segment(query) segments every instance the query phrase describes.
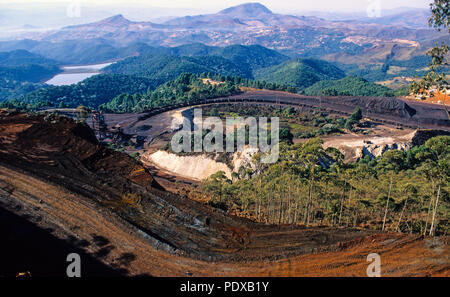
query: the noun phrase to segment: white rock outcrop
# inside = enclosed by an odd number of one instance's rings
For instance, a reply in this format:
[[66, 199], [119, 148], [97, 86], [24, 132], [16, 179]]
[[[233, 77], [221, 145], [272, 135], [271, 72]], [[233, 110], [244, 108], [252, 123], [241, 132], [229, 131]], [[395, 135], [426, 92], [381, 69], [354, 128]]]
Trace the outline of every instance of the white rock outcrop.
[[255, 148], [246, 147], [243, 151], [234, 153], [231, 157], [231, 161], [234, 168], [233, 171], [227, 164], [215, 160], [209, 155], [204, 154], [183, 156], [165, 151], [159, 150], [153, 153], [143, 155], [142, 158], [144, 162], [147, 160], [159, 167], [177, 175], [196, 180], [203, 180], [219, 171], [223, 171], [228, 178], [232, 180], [232, 171], [238, 172], [239, 168], [243, 166], [246, 167], [250, 166], [255, 169], [251, 162], [253, 155], [259, 151]]
[[219, 171], [223, 171], [227, 177], [231, 179], [231, 169], [225, 164], [214, 160], [204, 155], [181, 156], [163, 151], [159, 150], [151, 154], [144, 156], [159, 167], [175, 174], [181, 176], [197, 180], [202, 180]]

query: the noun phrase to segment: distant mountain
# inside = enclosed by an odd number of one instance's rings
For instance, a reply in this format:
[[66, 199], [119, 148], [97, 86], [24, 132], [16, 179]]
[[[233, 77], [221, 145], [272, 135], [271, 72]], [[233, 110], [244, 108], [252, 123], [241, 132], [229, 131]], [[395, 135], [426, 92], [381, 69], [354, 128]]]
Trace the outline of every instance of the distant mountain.
[[1, 41], [0, 44], [0, 52], [4, 52], [18, 50], [25, 50], [29, 51], [43, 42], [35, 40], [27, 39], [19, 39], [21, 40]]
[[121, 14], [117, 15], [116, 15], [99, 22], [100, 25], [111, 26], [116, 27], [127, 26], [131, 24], [132, 22], [128, 20]]
[[[350, 75], [362, 77], [373, 82], [381, 82], [400, 76], [412, 77], [422, 74], [425, 67], [421, 57], [438, 41], [450, 43], [450, 35], [446, 32], [437, 32], [426, 27], [427, 10], [411, 9], [383, 10], [381, 18], [368, 18], [363, 15], [349, 15], [349, 20], [342, 17], [339, 21], [321, 18], [317, 15], [301, 16], [277, 14], [260, 3], [246, 3], [211, 14], [177, 17], [162, 23], [129, 20], [122, 13], [96, 22], [70, 26], [44, 33], [30, 33], [29, 39], [14, 41], [0, 42], [0, 52], [22, 49], [62, 64], [94, 64], [103, 62], [120, 61], [104, 71], [125, 74], [137, 74], [156, 79], [161, 82], [174, 78], [186, 70], [197, 74], [208, 72], [254, 79], [263, 79], [280, 83], [288, 83], [302, 89], [317, 81], [325, 79], [339, 79], [344, 76], [327, 76], [310, 69], [300, 62], [286, 62], [292, 58], [325, 60], [336, 65]], [[24, 74], [7, 72], [8, 75], [23, 76]]]
[[[378, 63], [386, 58], [378, 55], [380, 47], [388, 51], [396, 45], [413, 56], [422, 55], [426, 51], [425, 44], [429, 44], [441, 37], [449, 38], [448, 34], [436, 32], [426, 28], [425, 11], [414, 10], [412, 15], [409, 11], [399, 11], [397, 15], [389, 15], [381, 18], [332, 21], [313, 16], [299, 16], [278, 14], [259, 3], [248, 3], [225, 9], [214, 14], [209, 14], [179, 17], [158, 24], [150, 22], [139, 22], [128, 20], [121, 14], [97, 22], [67, 27], [42, 34], [30, 35], [32, 38], [53, 44], [69, 42], [97, 41], [96, 47], [92, 46], [92, 55], [114, 56], [114, 50], [108, 47], [125, 48], [135, 43], [146, 43], [156, 47], [163, 46], [173, 47], [186, 44], [201, 43], [211, 46], [226, 46], [234, 44], [259, 45], [269, 48], [279, 50], [291, 56], [336, 59], [345, 54], [348, 63], [368, 63], [359, 59], [360, 53]], [[52, 52], [47, 44], [42, 52], [32, 51], [42, 54]], [[4, 46], [0, 42], [0, 49]]]
[[225, 15], [237, 18], [245, 19], [258, 18], [262, 18], [273, 15], [272, 11], [263, 5], [259, 3], [248, 3], [228, 8], [223, 10], [218, 13], [220, 15]]
[[42, 64], [50, 66], [51, 65], [56, 65], [60, 64], [57, 61], [45, 58], [40, 55], [32, 53], [26, 50], [20, 49], [21, 50], [16, 50], [8, 52], [0, 52], [0, 66], [17, 66], [33, 64]]
[[310, 86], [319, 81], [326, 80], [334, 80], [344, 78], [345, 74], [342, 70], [330, 63], [323, 61], [311, 59], [294, 59], [272, 67], [261, 69], [255, 72], [255, 79], [263, 81], [271, 82], [293, 86], [301, 90]]
[[401, 9], [403, 10], [394, 11], [390, 14], [384, 16], [371, 18], [364, 18], [358, 21], [364, 23], [376, 24], [392, 26], [397, 26], [418, 29], [424, 29], [428, 28], [428, 20], [431, 14], [428, 9]]
[[44, 56], [48, 59], [58, 61], [58, 63], [67, 65], [72, 64], [92, 64], [109, 61], [136, 55], [143, 53], [150, 52], [156, 49], [146, 44], [137, 42], [124, 47], [113, 46], [111, 42], [103, 39], [84, 39], [80, 40], [67, 40], [60, 42], [37, 41], [29, 40], [24, 40], [11, 42], [0, 42], [0, 51], [7, 51], [13, 49], [20, 49], [29, 51], [40, 56]]
[[[380, 16], [370, 17], [367, 16], [367, 12], [363, 11], [345, 12], [314, 11], [306, 11], [301, 14], [305, 16], [313, 16], [331, 21], [345, 22], [350, 23], [380, 24], [390, 26], [397, 25], [417, 29], [428, 29], [428, 19], [430, 15], [430, 10], [422, 8], [400, 7], [393, 9], [382, 9]], [[300, 13], [295, 15], [300, 16]]]
[[256, 3], [247, 3], [225, 9], [215, 14], [182, 17], [169, 20], [163, 24], [176, 27], [204, 29], [209, 32], [208, 28], [215, 30], [224, 31], [230, 30], [237, 31], [244, 31], [271, 27], [274, 28], [278, 27], [291, 28], [306, 26], [321, 26], [328, 27], [330, 23], [322, 19], [314, 17], [309, 17], [275, 14], [262, 4]]
[[36, 54], [23, 50], [14, 50], [16, 51], [4, 52], [0, 52], [0, 102], [6, 100], [14, 98], [43, 87], [42, 83], [55, 75], [61, 71], [56, 61], [48, 59]]
[[34, 88], [24, 88], [20, 85], [25, 82], [36, 83], [40, 83], [52, 77], [61, 71], [58, 62], [24, 50], [16, 50], [8, 52], [0, 52], [0, 94], [4, 97], [0, 97], [0, 101], [15, 94], [14, 90], [19, 89], [21, 93], [23, 90], [32, 89]]
[[259, 46], [246, 46], [236, 45], [225, 47], [213, 47], [200, 44], [191, 44], [173, 48], [159, 48], [143, 47], [143, 52], [139, 56], [126, 59], [109, 66], [103, 70], [108, 73], [134, 74], [164, 81], [170, 80], [175, 78], [183, 72], [188, 72], [196, 74], [209, 73], [247, 78], [253, 78], [253, 71], [265, 67], [277, 65], [289, 59], [289, 58], [275, 51]]

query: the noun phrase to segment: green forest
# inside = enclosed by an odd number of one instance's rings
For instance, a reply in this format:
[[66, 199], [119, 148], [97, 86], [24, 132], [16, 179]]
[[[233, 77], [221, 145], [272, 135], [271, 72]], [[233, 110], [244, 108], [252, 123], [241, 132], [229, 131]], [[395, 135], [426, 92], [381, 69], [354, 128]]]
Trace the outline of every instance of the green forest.
[[[408, 87], [396, 91], [381, 85], [373, 83], [374, 78], [357, 67], [308, 58], [292, 58], [259, 45], [246, 46], [238, 45], [223, 47], [208, 46], [200, 43], [189, 44], [171, 48], [161, 47], [153, 47], [143, 43], [134, 43], [122, 48], [116, 48], [99, 41], [92, 44], [74, 44], [70, 40], [56, 45], [24, 41], [25, 47], [34, 51], [16, 50], [8, 52], [0, 52], [0, 107], [15, 108], [29, 110], [47, 107], [77, 107], [81, 105], [95, 109], [101, 107], [111, 112], [139, 111], [202, 98], [210, 98], [227, 94], [235, 94], [238, 87], [248, 87], [258, 89], [277, 90], [316, 96], [399, 96], [408, 95]], [[86, 63], [104, 61], [114, 56], [125, 58], [103, 69], [104, 74], [94, 76], [74, 85], [62, 86], [51, 86], [41, 83], [62, 71], [60, 64], [70, 58], [65, 56], [70, 47], [75, 54], [73, 62]], [[388, 56], [385, 63], [383, 79], [389, 71], [389, 67], [405, 68], [414, 72], [418, 67], [424, 67], [430, 60], [425, 56], [420, 56], [404, 61], [398, 61]], [[179, 77], [188, 73], [204, 78], [210, 78], [227, 84], [218, 86], [175, 86], [180, 83]], [[175, 88], [174, 94], [169, 93], [168, 88]], [[47, 52], [48, 48], [54, 46], [52, 53]], [[379, 68], [369, 73], [382, 72]]]
[[157, 84], [154, 80], [140, 77], [116, 74], [103, 74], [96, 75], [77, 84], [65, 86], [52, 86], [34, 91], [16, 99], [5, 101], [0, 103], [0, 107], [16, 108], [28, 110], [32, 110], [42, 107], [56, 107], [61, 108], [70, 107], [74, 108], [82, 105], [87, 107], [96, 109], [100, 105], [109, 101], [113, 98], [123, 93], [128, 93], [132, 94], [139, 93], [145, 93], [150, 89], [154, 89]]
[[297, 88], [301, 91], [319, 81], [340, 79], [346, 76], [343, 71], [331, 63], [325, 61], [312, 59], [294, 59], [275, 66], [261, 69], [255, 72], [255, 79], [289, 85]]
[[198, 43], [171, 48], [157, 48], [141, 47], [142, 53], [136, 57], [131, 57], [111, 65], [105, 69], [105, 73], [137, 74], [138, 75], [163, 80], [163, 82], [174, 79], [182, 73], [187, 72], [195, 74], [207, 73], [234, 76], [238, 76], [244, 78], [253, 78], [253, 71], [265, 67], [269, 67], [284, 62], [290, 58], [275, 51], [256, 45], [249, 46], [235, 45], [224, 47], [216, 47], [208, 46]]
[[61, 72], [57, 62], [53, 60], [45, 58], [39, 55], [31, 53], [25, 50], [17, 50], [9, 52], [0, 52], [0, 101], [13, 99], [42, 88], [48, 87], [42, 82], [51, 78], [55, 75]]
[[290, 224], [342, 226], [404, 232], [406, 233], [448, 235], [450, 225], [448, 221], [450, 184], [449, 179], [450, 167], [450, 136], [439, 136], [430, 139], [423, 145], [415, 147], [408, 151], [392, 150], [375, 159], [367, 157], [352, 163], [344, 163], [342, 154], [335, 148], [323, 149], [323, 141], [319, 138], [313, 138], [303, 143], [289, 144], [281, 141], [280, 148], [280, 158], [278, 162], [269, 166], [259, 163], [260, 155], [254, 155], [255, 168], [246, 168], [233, 174], [233, 181], [228, 179], [222, 171], [211, 176], [190, 195], [212, 197], [210, 204], [257, 221], [273, 224]]
[[182, 73], [186, 72], [195, 74], [210, 73], [225, 75], [245, 77], [251, 77], [251, 72], [246, 68], [239, 66], [224, 58], [216, 56], [211, 57], [207, 56], [203, 57], [183, 57], [171, 56], [143, 57], [139, 57], [131, 58], [126, 61], [111, 65], [104, 71], [111, 73], [135, 74], [140, 76], [153, 78], [162, 82], [166, 82], [174, 79]]
[[139, 112], [176, 104], [193, 102], [198, 100], [219, 97], [223, 97], [241, 93], [240, 89], [233, 81], [225, 79], [217, 84], [212, 84], [204, 83], [201, 77], [190, 73], [183, 73], [178, 78], [173, 81], [168, 82], [151, 91], [144, 94], [121, 94], [109, 102], [99, 106], [99, 109], [108, 112], [120, 113], [131, 112]]
[[363, 78], [351, 77], [347, 77], [337, 80], [330, 80], [320, 81], [309, 87], [305, 89], [303, 93], [306, 95], [315, 96], [377, 96], [390, 97], [394, 96], [407, 95], [397, 91], [395, 91], [384, 86], [369, 82]]

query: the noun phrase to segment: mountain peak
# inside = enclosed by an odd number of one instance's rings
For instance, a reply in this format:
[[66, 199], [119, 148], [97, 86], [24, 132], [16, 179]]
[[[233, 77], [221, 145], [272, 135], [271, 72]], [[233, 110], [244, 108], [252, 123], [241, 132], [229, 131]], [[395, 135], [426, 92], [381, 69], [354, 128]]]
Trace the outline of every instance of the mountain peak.
[[265, 6], [259, 3], [255, 2], [251, 3], [247, 3], [225, 9], [219, 12], [219, 14], [226, 15], [230, 15], [234, 17], [239, 17], [237, 18], [244, 17], [248, 18], [257, 17], [263, 15], [269, 15], [273, 14], [271, 10], [270, 10]]
[[123, 14], [119, 14], [108, 18], [101, 21], [101, 23], [106, 24], [112, 25], [116, 25], [120, 26], [121, 25], [125, 25], [130, 23], [131, 22], [122, 15]]

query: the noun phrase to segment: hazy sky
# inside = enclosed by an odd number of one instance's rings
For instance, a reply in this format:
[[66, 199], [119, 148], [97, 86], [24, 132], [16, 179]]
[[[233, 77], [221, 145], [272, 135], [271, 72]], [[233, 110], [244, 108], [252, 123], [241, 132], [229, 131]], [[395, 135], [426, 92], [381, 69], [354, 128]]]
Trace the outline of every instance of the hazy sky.
[[179, 8], [186, 8], [204, 13], [217, 11], [232, 6], [248, 2], [260, 2], [275, 12], [294, 12], [315, 10], [322, 11], [341, 11], [352, 12], [365, 11], [370, 4], [375, 1], [379, 1], [381, 5], [381, 9], [390, 9], [398, 7], [416, 7], [427, 8], [432, 1], [430, 0], [262, 0], [258, 1], [240, 0], [0, 0], [0, 4], [10, 4], [14, 3], [14, 7], [19, 5], [25, 9], [27, 4], [31, 3], [36, 4], [49, 4], [51, 3], [68, 4], [73, 1], [80, 1], [82, 6], [92, 7], [94, 6], [103, 7], [107, 6], [142, 7]]

